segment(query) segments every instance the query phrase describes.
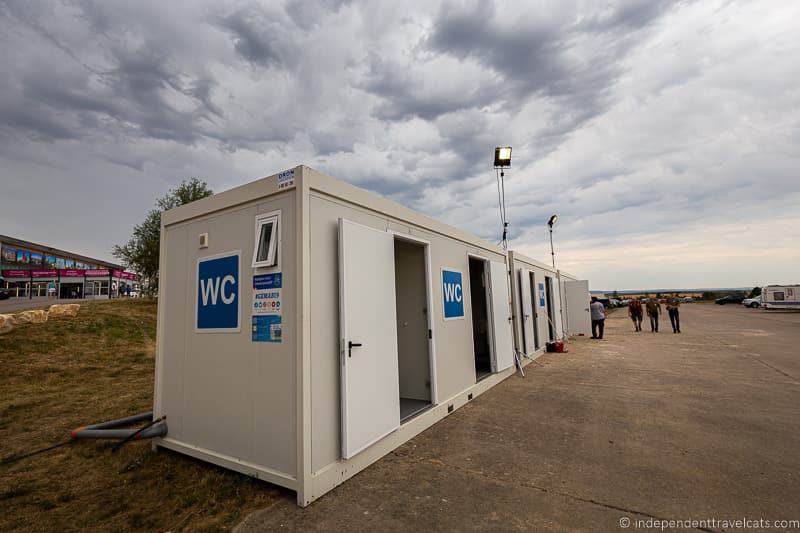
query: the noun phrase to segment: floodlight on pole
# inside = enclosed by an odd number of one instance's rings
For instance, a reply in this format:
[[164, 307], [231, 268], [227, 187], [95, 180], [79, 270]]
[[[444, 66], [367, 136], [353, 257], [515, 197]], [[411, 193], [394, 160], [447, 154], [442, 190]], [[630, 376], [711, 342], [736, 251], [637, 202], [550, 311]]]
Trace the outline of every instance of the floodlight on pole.
[[553, 227], [556, 222], [558, 218], [558, 214], [553, 214], [549, 219], [547, 223], [549, 227], [551, 250], [552, 264], [554, 269], [555, 267], [554, 251], [553, 244]]
[[506, 147], [496, 147], [495, 150], [494, 166], [497, 168], [510, 167], [511, 163], [511, 159], [512, 147], [508, 146]]
[[498, 198], [500, 210], [501, 220], [503, 230], [501, 240], [503, 248], [507, 250], [507, 236], [509, 223], [507, 222], [505, 203], [504, 180], [504, 169], [511, 166], [511, 155], [512, 149], [509, 145], [505, 147], [495, 147], [494, 166], [496, 171], [496, 175], [498, 190]]

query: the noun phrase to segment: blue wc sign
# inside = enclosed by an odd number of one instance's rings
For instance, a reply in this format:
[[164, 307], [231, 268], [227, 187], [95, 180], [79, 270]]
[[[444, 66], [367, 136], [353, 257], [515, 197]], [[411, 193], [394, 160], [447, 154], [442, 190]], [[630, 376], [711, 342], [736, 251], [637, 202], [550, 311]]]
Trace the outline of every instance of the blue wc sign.
[[240, 332], [240, 258], [241, 252], [237, 251], [199, 259], [197, 263], [196, 314], [196, 332]]
[[442, 275], [443, 312], [445, 320], [460, 319], [464, 319], [464, 294], [462, 273], [459, 271], [442, 268]]

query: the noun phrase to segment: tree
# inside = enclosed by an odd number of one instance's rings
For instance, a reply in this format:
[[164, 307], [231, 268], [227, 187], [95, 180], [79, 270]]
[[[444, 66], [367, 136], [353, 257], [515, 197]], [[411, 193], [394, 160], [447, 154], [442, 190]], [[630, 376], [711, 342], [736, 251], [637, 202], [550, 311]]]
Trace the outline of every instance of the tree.
[[617, 290], [615, 289], [613, 292], [612, 297], [615, 299], [619, 299], [619, 294]]
[[115, 245], [112, 250], [112, 254], [121, 260], [125, 266], [141, 275], [146, 292], [152, 294], [157, 291], [158, 285], [161, 216], [162, 212], [212, 195], [213, 191], [209, 189], [206, 183], [194, 178], [182, 181], [179, 186], [171, 190], [162, 198], [156, 200], [156, 208], [150, 211], [142, 223], [134, 227], [133, 234], [129, 241], [123, 245]]
[[761, 287], [754, 287], [750, 292], [748, 296], [748, 298], [754, 298], [760, 295], [761, 295], [762, 289], [761, 291]]

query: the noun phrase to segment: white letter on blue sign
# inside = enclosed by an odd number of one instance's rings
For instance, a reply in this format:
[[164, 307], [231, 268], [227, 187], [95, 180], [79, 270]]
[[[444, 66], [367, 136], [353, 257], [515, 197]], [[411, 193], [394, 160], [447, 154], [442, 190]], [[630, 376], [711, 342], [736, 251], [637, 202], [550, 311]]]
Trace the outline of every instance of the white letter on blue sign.
[[221, 298], [222, 302], [227, 305], [232, 303], [235, 298], [235, 293], [232, 288], [226, 296], [226, 285], [232, 285], [236, 283], [235, 278], [231, 275], [226, 275], [222, 280], [218, 277], [200, 281], [203, 306], [207, 306], [210, 298], [212, 306], [217, 304], [218, 297]]
[[220, 278], [218, 277], [215, 279], [209, 279], [204, 283], [203, 279], [200, 281], [203, 306], [208, 306], [209, 296], [211, 300], [211, 305], [216, 305], [219, 290]]
[[225, 288], [226, 284], [235, 284], [236, 281], [232, 275], [227, 275], [222, 279], [221, 290], [221, 295], [222, 301], [226, 304], [230, 304], [234, 301], [235, 297], [235, 293], [232, 288], [228, 296], [225, 295]]

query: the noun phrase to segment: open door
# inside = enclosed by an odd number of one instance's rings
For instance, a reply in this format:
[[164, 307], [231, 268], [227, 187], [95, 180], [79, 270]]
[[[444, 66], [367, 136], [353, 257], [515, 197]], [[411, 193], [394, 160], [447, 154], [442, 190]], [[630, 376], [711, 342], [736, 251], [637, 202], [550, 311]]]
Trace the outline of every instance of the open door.
[[534, 331], [535, 327], [530, 279], [530, 271], [523, 269], [518, 269], [519, 287], [519, 296], [521, 308], [520, 310], [521, 318], [521, 325], [523, 340], [523, 347], [526, 355], [530, 354], [536, 350], [535, 341], [535, 335]]
[[398, 352], [396, 317], [394, 240], [391, 234], [364, 226], [339, 218], [339, 269], [342, 455], [348, 459], [398, 428], [400, 423]]
[[514, 358], [513, 337], [509, 303], [509, 296], [508, 279], [505, 262], [491, 261], [490, 266], [492, 313], [493, 322], [494, 358], [494, 371], [498, 372], [514, 365]]
[[570, 335], [576, 335], [580, 334], [587, 335], [590, 333], [591, 325], [589, 304], [590, 296], [587, 280], [578, 280], [576, 281], [565, 281], [564, 285], [566, 301], [566, 308], [568, 331]]

